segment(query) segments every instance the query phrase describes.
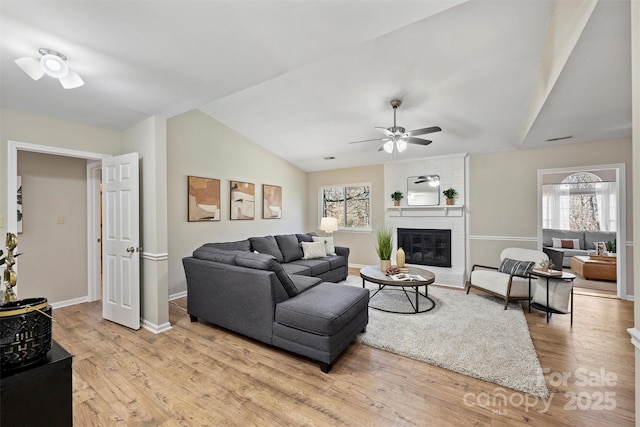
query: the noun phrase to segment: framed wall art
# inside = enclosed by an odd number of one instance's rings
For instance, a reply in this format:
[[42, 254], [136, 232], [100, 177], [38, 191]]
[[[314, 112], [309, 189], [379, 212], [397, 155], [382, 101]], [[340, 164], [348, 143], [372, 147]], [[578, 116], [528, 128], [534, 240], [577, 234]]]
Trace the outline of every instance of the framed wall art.
[[263, 219], [282, 219], [282, 187], [278, 186], [263, 184]]
[[188, 176], [188, 222], [213, 221], [220, 221], [220, 180], [216, 179]]
[[253, 220], [255, 217], [255, 184], [246, 182], [236, 181], [230, 181], [230, 220]]
[[23, 220], [23, 215], [22, 192], [22, 181], [21, 176], [16, 176], [17, 184], [17, 233], [22, 233], [23, 223], [22, 218]]

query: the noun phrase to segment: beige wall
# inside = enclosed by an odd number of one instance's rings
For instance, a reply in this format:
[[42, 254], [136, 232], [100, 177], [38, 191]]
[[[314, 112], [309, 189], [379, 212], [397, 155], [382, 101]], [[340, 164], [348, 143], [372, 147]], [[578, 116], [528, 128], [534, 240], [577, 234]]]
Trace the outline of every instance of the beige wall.
[[4, 171], [0, 175], [0, 216], [4, 217], [5, 227], [0, 226], [0, 233], [6, 233], [6, 222], [7, 178], [5, 173], [7, 162], [7, 144], [9, 140], [19, 142], [50, 146], [89, 152], [108, 154], [116, 154], [120, 152], [121, 144], [121, 136], [120, 132], [111, 131], [37, 115], [6, 109], [0, 109], [0, 170]]
[[[207, 242], [239, 240], [254, 236], [259, 236], [301, 232], [305, 231], [305, 212], [307, 176], [305, 172], [269, 152], [198, 110], [194, 110], [167, 120], [167, 155], [168, 173], [167, 185], [168, 193], [169, 295], [185, 291], [186, 287], [182, 258], [191, 255], [194, 249]], [[189, 175], [221, 179], [221, 220], [210, 222], [187, 222], [187, 179]], [[229, 220], [230, 179], [255, 183], [256, 205], [254, 220]], [[262, 184], [281, 186], [283, 194], [282, 219], [262, 219]]]
[[141, 315], [147, 327], [157, 332], [169, 326], [168, 307], [167, 203], [166, 178], [166, 119], [157, 116], [153, 116], [135, 125], [123, 132], [123, 152], [139, 152], [140, 204], [140, 245], [142, 249], [140, 262], [141, 304]]
[[[41, 210], [41, 204], [36, 201], [25, 215], [24, 233], [18, 236], [18, 251], [25, 254], [18, 259], [18, 294], [20, 298], [31, 296], [46, 296], [51, 303], [87, 296], [87, 247], [86, 164], [85, 160], [18, 151], [18, 173], [35, 173], [38, 179], [25, 176], [30, 192], [24, 195], [26, 204], [34, 195], [47, 197], [60, 192], [60, 188], [50, 188], [58, 181], [41, 178], [43, 173], [61, 174], [65, 181], [73, 181], [73, 186], [77, 185], [77, 191], [63, 191], [56, 200], [50, 200], [51, 204], [46, 210]], [[121, 137], [119, 132], [96, 128], [56, 119], [7, 109], [0, 109], [0, 187], [0, 214], [3, 224], [0, 228], [0, 235], [4, 236], [7, 231], [7, 141], [13, 141], [96, 153], [115, 154], [120, 151]], [[46, 231], [34, 233], [31, 215], [43, 215], [40, 226]], [[75, 168], [73, 178], [66, 177], [66, 168], [61, 165], [82, 164], [82, 174]], [[65, 216], [65, 225], [55, 225], [56, 210]], [[66, 238], [73, 239], [68, 249], [60, 250]], [[65, 206], [74, 206], [73, 212], [59, 208], [61, 200]], [[39, 159], [32, 171], [31, 159]], [[55, 245], [50, 240], [54, 237], [58, 239]], [[79, 244], [79, 238], [82, 234], [84, 240]], [[60, 260], [56, 266], [53, 260]], [[43, 271], [42, 266], [48, 267]]]
[[374, 247], [374, 232], [385, 223], [384, 164], [372, 166], [342, 169], [309, 173], [307, 188], [307, 205], [306, 228], [311, 231], [317, 231], [319, 224], [319, 190], [320, 186], [362, 183], [371, 183], [371, 216], [372, 232], [360, 232], [338, 231], [333, 233], [335, 244], [341, 246], [346, 246], [350, 248], [350, 256], [349, 261], [350, 265], [370, 265], [379, 263]]
[[[501, 250], [506, 247], [516, 245], [529, 248], [536, 248], [538, 211], [537, 202], [537, 170], [546, 169], [622, 163], [626, 165], [627, 207], [626, 236], [629, 241], [633, 241], [632, 212], [632, 180], [631, 139], [617, 140], [578, 144], [563, 145], [551, 148], [513, 151], [470, 156], [469, 197], [468, 205], [470, 244], [470, 264], [484, 264], [493, 265]], [[627, 293], [632, 295], [633, 268], [627, 265]], [[627, 249], [630, 253], [633, 248], [627, 245]]]
[[[18, 298], [45, 297], [52, 303], [86, 297], [87, 293], [87, 206], [86, 163], [85, 159], [80, 159], [29, 152], [18, 152], [18, 174], [22, 177], [23, 197], [23, 233], [18, 235], [20, 258], [19, 257]], [[64, 224], [56, 224], [57, 215], [63, 217]]]

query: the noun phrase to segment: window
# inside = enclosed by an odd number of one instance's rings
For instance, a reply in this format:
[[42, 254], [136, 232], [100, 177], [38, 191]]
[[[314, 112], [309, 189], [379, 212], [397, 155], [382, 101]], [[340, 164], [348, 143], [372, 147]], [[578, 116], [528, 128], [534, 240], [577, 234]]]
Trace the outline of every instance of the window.
[[543, 227], [573, 230], [592, 230], [615, 231], [617, 206], [615, 182], [604, 182], [597, 175], [586, 172], [578, 172], [565, 177], [560, 184], [548, 184], [543, 186]]
[[352, 185], [329, 186], [320, 188], [320, 217], [337, 217], [339, 229], [362, 230], [370, 230], [370, 209], [371, 205], [370, 196], [370, 184], [350, 184]]

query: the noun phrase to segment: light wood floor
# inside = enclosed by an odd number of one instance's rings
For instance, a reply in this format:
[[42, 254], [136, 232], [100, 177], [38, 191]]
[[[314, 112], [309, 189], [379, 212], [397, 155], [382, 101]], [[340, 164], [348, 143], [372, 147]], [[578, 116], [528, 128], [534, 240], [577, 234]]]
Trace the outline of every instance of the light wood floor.
[[634, 351], [626, 329], [633, 326], [633, 302], [576, 294], [574, 325], [570, 328], [568, 315], [554, 315], [548, 325], [542, 313], [525, 313], [542, 367], [548, 369], [547, 384], [552, 394], [547, 401], [500, 388], [495, 385], [353, 342], [335, 363], [331, 373], [323, 374], [316, 363], [204, 323], [191, 323], [185, 311], [186, 297], [170, 303], [170, 320], [174, 328], [157, 336], [143, 329], [136, 332], [101, 319], [101, 302], [81, 304], [55, 310], [54, 339], [74, 355], [73, 366], [74, 426], [180, 426], [259, 425], [427, 426], [632, 426], [634, 422]]

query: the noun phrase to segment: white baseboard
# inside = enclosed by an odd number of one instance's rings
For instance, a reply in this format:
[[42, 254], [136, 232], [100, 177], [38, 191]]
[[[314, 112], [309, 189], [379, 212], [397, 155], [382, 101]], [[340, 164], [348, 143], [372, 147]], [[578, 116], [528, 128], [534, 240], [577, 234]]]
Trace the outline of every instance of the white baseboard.
[[51, 305], [53, 309], [56, 309], [69, 306], [87, 302], [89, 302], [88, 296], [85, 296], [77, 298], [53, 303], [49, 304]]
[[177, 293], [169, 295], [169, 301], [175, 300], [187, 296], [187, 291], [182, 291]]
[[144, 328], [155, 334], [157, 334], [168, 331], [168, 330], [172, 329], [170, 322], [165, 322], [164, 324], [160, 325], [155, 324], [145, 319], [142, 319], [142, 324]]

